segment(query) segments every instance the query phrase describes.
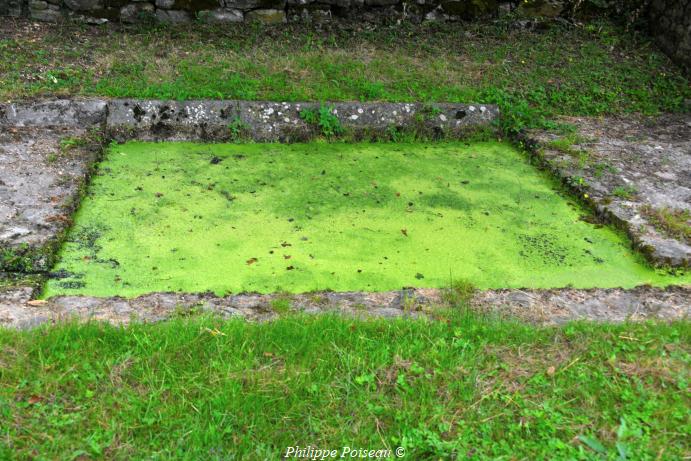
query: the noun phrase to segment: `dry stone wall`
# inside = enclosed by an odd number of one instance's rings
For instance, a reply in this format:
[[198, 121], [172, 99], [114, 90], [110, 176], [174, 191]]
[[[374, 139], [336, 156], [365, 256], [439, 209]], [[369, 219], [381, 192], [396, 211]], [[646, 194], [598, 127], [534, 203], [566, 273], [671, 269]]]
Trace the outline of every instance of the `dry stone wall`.
[[682, 67], [687, 73], [691, 73], [691, 0], [652, 0], [650, 7], [650, 19], [651, 31], [661, 49]]
[[402, 18], [411, 18], [435, 20], [442, 19], [469, 19], [495, 15], [498, 11], [498, 0], [0, 0], [0, 16], [28, 17], [44, 21], [57, 21], [70, 18], [98, 24], [110, 21], [133, 23], [144, 21], [155, 21], [171, 23], [183, 23], [198, 20], [214, 23], [229, 23], [247, 21], [256, 21], [273, 24], [290, 21], [324, 21], [336, 16], [353, 16], [372, 13]]
[[[423, 20], [469, 20], [486, 17], [496, 17], [511, 12], [522, 18], [551, 18], [571, 15], [580, 3], [576, 0], [459, 0], [0, 0], [0, 17], [28, 17], [36, 20], [56, 22], [69, 19], [95, 24], [110, 22], [134, 23], [143, 22], [186, 23], [198, 20], [211, 23], [259, 22], [269, 24], [278, 24], [290, 21], [323, 22], [339, 16], [365, 22], [369, 18], [386, 18], [419, 22]], [[635, 14], [647, 18], [651, 34], [663, 50], [688, 73], [691, 69], [691, 0], [643, 0], [630, 8]]]

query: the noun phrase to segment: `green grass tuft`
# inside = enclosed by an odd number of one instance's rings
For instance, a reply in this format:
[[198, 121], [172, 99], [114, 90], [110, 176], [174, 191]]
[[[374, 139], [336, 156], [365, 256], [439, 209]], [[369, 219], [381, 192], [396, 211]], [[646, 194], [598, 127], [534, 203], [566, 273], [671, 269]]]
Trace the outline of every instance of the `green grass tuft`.
[[655, 208], [647, 204], [641, 207], [641, 212], [650, 222], [658, 230], [669, 236], [686, 242], [691, 244], [691, 211], [678, 209], [666, 208]]

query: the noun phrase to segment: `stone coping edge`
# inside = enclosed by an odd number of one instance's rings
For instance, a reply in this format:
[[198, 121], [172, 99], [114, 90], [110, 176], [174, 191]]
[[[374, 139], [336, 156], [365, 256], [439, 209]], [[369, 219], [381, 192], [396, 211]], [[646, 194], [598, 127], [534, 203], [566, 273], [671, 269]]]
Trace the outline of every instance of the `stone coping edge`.
[[173, 140], [183, 141], [188, 140], [223, 141], [238, 139], [267, 142], [301, 142], [322, 134], [317, 122], [304, 120], [308, 110], [319, 117], [320, 108], [324, 117], [336, 117], [341, 128], [351, 133], [367, 135], [385, 134], [391, 130], [419, 129], [438, 134], [462, 134], [467, 131], [488, 125], [500, 115], [496, 105], [442, 103], [428, 104], [418, 103], [340, 102], [328, 103], [201, 100], [175, 101], [128, 99], [53, 99], [46, 100], [10, 102], [0, 104], [0, 128], [23, 127], [59, 127], [70, 126], [101, 129], [107, 137], [117, 141], [136, 140], [154, 141]]
[[610, 202], [601, 194], [592, 191], [588, 185], [576, 182], [572, 173], [568, 169], [549, 159], [542, 151], [550, 147], [529, 134], [518, 135], [518, 140], [541, 168], [549, 172], [551, 176], [559, 180], [566, 189], [583, 204], [590, 209], [600, 222], [610, 225], [624, 232], [631, 242], [633, 249], [641, 254], [651, 266], [662, 269], [688, 271], [691, 267], [691, 262], [688, 245], [672, 238], [655, 236], [651, 237], [646, 227], [623, 218], [615, 212]]
[[[241, 294], [222, 297], [211, 294], [153, 293], [133, 298], [112, 297], [64, 296], [41, 300], [32, 299], [40, 293], [37, 287], [21, 286], [0, 291], [0, 327], [28, 328], [65, 321], [102, 321], [114, 324], [126, 324], [132, 322], [154, 322], [172, 318], [201, 314], [211, 314], [226, 318], [239, 318], [251, 321], [267, 321], [292, 312], [312, 314], [335, 313], [358, 318], [390, 318], [403, 317], [412, 318], [445, 319], [444, 306], [448, 306], [448, 292], [442, 289], [413, 288], [386, 292], [318, 292], [302, 294]], [[473, 311], [481, 313], [493, 313], [520, 319], [537, 324], [559, 324], [574, 320], [591, 320], [609, 322], [636, 321], [654, 319], [667, 321], [686, 320], [691, 312], [691, 286], [672, 286], [665, 288], [642, 286], [631, 289], [512, 289], [477, 291], [466, 300]], [[278, 309], [276, 299], [287, 300], [288, 308]]]

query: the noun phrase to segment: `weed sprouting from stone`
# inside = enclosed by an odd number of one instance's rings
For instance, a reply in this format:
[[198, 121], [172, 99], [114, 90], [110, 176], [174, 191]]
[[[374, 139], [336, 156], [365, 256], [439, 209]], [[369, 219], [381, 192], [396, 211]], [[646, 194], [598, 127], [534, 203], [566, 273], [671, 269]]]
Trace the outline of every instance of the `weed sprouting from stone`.
[[462, 279], [458, 279], [451, 282], [448, 287], [443, 288], [441, 292], [442, 300], [445, 304], [451, 307], [467, 307], [477, 291], [477, 286], [470, 281]]
[[286, 314], [291, 310], [292, 306], [292, 299], [288, 296], [282, 295], [276, 298], [275, 298], [270, 301], [270, 305], [271, 309], [280, 314]]
[[636, 188], [632, 186], [616, 186], [612, 191], [612, 195], [619, 198], [624, 199], [629, 199], [635, 196], [637, 192]]
[[230, 134], [230, 140], [234, 142], [239, 142], [246, 138], [248, 133], [249, 127], [240, 117], [235, 117], [228, 126]]
[[305, 122], [318, 128], [322, 135], [328, 138], [338, 135], [343, 134], [344, 130], [339, 119], [334, 112], [334, 108], [331, 106], [320, 105], [317, 109], [304, 109], [300, 111], [299, 115]]
[[656, 208], [646, 204], [640, 208], [641, 214], [648, 219], [653, 226], [658, 230], [671, 237], [680, 239], [685, 241], [691, 243], [691, 211], [671, 208]]

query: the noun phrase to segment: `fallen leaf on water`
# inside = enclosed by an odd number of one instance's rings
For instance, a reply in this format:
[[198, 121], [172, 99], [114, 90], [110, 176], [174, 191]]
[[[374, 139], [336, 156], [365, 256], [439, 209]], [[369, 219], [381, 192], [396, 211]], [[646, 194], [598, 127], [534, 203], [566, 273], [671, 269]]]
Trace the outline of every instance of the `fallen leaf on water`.
[[291, 259], [292, 256], [290, 255], [284, 255], [284, 259], [289, 260], [287, 259]]
[[248, 265], [251, 265], [257, 262], [258, 261], [257, 258], [251, 258], [246, 261], [247, 266]]
[[286, 270], [294, 270], [294, 266], [291, 265], [291, 266], [286, 267]]
[[407, 237], [408, 235], [407, 230], [408, 229], [405, 228], [401, 229], [401, 233], [405, 236]]

